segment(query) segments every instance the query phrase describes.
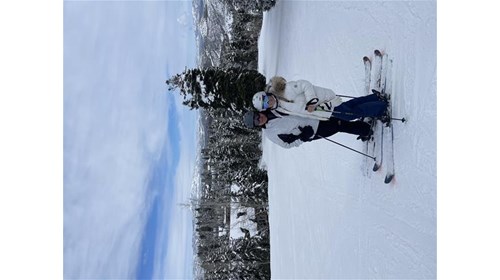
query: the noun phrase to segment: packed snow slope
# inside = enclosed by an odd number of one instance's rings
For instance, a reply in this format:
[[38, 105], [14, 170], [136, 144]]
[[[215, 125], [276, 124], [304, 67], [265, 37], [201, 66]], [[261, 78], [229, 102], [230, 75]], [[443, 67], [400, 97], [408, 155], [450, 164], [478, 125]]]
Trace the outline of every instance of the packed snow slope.
[[[263, 163], [268, 170], [271, 244], [271, 272], [274, 279], [334, 278], [351, 279], [379, 278], [390, 279], [433, 279], [436, 275], [436, 1], [349, 2], [327, 1], [278, 1], [277, 5], [265, 14], [259, 45], [259, 71], [269, 79], [275, 75], [281, 75], [289, 80], [306, 79], [317, 85], [333, 89], [338, 94], [360, 96], [365, 94], [363, 56], [373, 57], [373, 49], [379, 49], [393, 60], [391, 78], [393, 115], [408, 118], [407, 124], [394, 123], [395, 181], [384, 185], [385, 169], [375, 173], [368, 170], [373, 162], [360, 155], [324, 140], [313, 141], [296, 148], [285, 149], [263, 138]], [[337, 134], [329, 138], [362, 151], [364, 144], [351, 135]]]

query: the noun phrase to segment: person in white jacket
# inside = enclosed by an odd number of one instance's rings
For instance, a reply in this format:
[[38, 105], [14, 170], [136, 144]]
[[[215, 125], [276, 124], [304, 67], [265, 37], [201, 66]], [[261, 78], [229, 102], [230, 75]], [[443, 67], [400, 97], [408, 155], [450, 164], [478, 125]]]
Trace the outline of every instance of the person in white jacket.
[[366, 117], [378, 118], [382, 119], [385, 116], [388, 104], [384, 96], [379, 93], [375, 93], [370, 95], [355, 98], [343, 103], [341, 98], [335, 94], [333, 90], [316, 86], [305, 80], [292, 81], [288, 82], [282, 77], [276, 76], [271, 79], [265, 90], [254, 94], [252, 101], [255, 108], [260, 111], [271, 109], [283, 113], [321, 120], [327, 120], [332, 117], [348, 121]]
[[303, 143], [331, 136], [336, 133], [341, 132], [357, 135], [367, 140], [372, 134], [371, 126], [363, 121], [348, 121], [332, 118], [325, 120], [321, 120], [282, 113], [275, 110], [268, 110], [261, 112], [255, 112], [251, 111], [246, 113], [243, 120], [245, 125], [250, 128], [259, 127], [263, 128], [263, 135], [273, 142], [285, 148], [297, 147]]

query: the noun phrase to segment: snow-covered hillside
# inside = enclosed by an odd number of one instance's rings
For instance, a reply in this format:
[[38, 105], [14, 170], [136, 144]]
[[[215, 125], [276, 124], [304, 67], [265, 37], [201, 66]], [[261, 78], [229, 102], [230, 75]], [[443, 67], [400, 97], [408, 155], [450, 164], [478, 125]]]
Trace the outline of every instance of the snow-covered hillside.
[[[373, 49], [380, 49], [393, 60], [391, 79], [393, 115], [408, 117], [407, 124], [394, 123], [395, 179], [391, 184], [383, 184], [385, 171], [365, 174], [370, 164], [363, 156], [323, 140], [314, 141], [293, 149], [284, 149], [267, 140], [263, 140], [263, 161], [268, 169], [271, 237], [271, 269], [273, 278], [357, 278], [427, 279], [436, 277], [436, 2], [429, 1], [349, 2], [327, 1], [278, 1], [277, 5], [265, 15], [259, 45], [259, 69], [268, 79], [275, 75], [283, 75], [287, 80], [306, 79], [317, 85], [331, 88], [338, 94], [364, 96], [364, 72], [362, 56], [373, 56]], [[363, 151], [363, 144], [350, 135], [337, 134], [329, 138]]]

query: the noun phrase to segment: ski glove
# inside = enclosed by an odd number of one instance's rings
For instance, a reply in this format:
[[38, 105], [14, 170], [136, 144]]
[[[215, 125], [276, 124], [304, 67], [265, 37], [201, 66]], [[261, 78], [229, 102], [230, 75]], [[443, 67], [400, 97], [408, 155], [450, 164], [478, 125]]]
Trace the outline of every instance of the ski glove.
[[301, 132], [299, 135], [299, 139], [305, 142], [311, 141], [312, 140], [311, 137], [313, 136], [314, 132], [311, 126], [306, 126], [304, 127], [299, 127], [299, 129]]
[[311, 137], [313, 136], [314, 132], [311, 126], [306, 126], [304, 127], [299, 127], [299, 130], [302, 132], [298, 135], [291, 134], [278, 134], [278, 137], [284, 142], [289, 144], [294, 142], [299, 139], [304, 142], [308, 142], [312, 140]]
[[290, 144], [296, 141], [299, 137], [300, 136], [296, 135], [289, 133], [291, 134], [278, 134], [278, 137], [284, 142]]

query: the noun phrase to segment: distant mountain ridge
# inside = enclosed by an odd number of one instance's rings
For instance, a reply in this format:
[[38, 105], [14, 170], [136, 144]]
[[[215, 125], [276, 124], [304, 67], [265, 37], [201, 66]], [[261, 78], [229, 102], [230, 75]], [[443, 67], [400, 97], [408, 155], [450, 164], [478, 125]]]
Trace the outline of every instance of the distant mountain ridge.
[[222, 47], [224, 42], [230, 40], [231, 28], [231, 24], [233, 20], [233, 8], [224, 1], [218, 0], [193, 0], [193, 15], [195, 22], [195, 33], [198, 50], [197, 64], [201, 67], [219, 66], [220, 62]]
[[268, 10], [275, 5], [277, 0], [193, 0], [192, 4], [193, 6], [192, 10], [195, 28], [195, 35], [197, 43], [198, 51], [197, 63], [199, 67], [239, 67], [257, 70], [257, 43], [261, 28], [263, 15], [263, 11]]

